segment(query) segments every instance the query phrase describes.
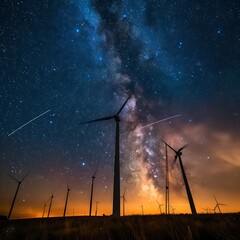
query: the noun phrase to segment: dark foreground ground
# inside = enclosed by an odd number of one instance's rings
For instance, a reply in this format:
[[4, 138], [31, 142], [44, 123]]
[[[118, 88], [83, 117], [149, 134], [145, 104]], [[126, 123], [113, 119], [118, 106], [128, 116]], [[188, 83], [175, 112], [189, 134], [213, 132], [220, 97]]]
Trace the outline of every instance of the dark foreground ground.
[[66, 239], [107, 240], [121, 240], [125, 239], [136, 240], [189, 240], [193, 239], [214, 240], [240, 240], [240, 213], [234, 214], [205, 214], [196, 216], [188, 215], [167, 215], [139, 216], [130, 216], [118, 218], [108, 217], [75, 217], [34, 219], [12, 220], [0, 220], [0, 239], [46, 239]]

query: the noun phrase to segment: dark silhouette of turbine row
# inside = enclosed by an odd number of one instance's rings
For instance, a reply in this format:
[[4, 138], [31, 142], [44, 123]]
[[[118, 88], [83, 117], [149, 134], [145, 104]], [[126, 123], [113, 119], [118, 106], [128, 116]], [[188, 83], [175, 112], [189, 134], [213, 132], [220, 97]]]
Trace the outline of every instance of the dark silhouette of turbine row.
[[[83, 121], [80, 125], [88, 124], [96, 122], [105, 121], [113, 119], [115, 122], [116, 127], [115, 142], [114, 172], [113, 191], [113, 203], [112, 216], [119, 217], [120, 215], [120, 200], [122, 197], [123, 216], [125, 216], [125, 203], [127, 203], [125, 195], [126, 191], [126, 187], [121, 197], [120, 195], [120, 155], [119, 151], [120, 147], [120, 114], [131, 97], [129, 96], [115, 115], [113, 115], [84, 122]], [[175, 211], [170, 204], [169, 191], [169, 172], [168, 165], [169, 167], [168, 158], [168, 149], [171, 149], [175, 153], [174, 164], [178, 159], [182, 175], [188, 199], [190, 207], [192, 214], [197, 214], [197, 213], [192, 195], [187, 178], [182, 161], [182, 151], [188, 146], [186, 145], [176, 150], [166, 142], [162, 140], [165, 145], [166, 161], [166, 176], [165, 209], [165, 213], [170, 215], [170, 206], [173, 212]], [[89, 216], [93, 215], [92, 214], [92, 205], [94, 190], [94, 183], [98, 169], [97, 168], [92, 176], [90, 197]], [[11, 215], [14, 205], [20, 186], [23, 181], [28, 175], [27, 174], [19, 181], [10, 175], [18, 184], [13, 200], [8, 216], [8, 219], [10, 219]], [[49, 202], [49, 207], [47, 217], [51, 216], [50, 215], [51, 209], [54, 196], [53, 197], [53, 193], [50, 198], [44, 203], [44, 207], [42, 217], [44, 217], [45, 212], [47, 203]], [[69, 195], [70, 189], [71, 188], [67, 187], [67, 192], [66, 197], [63, 214], [63, 217], [65, 217], [66, 213]], [[214, 196], [216, 203], [214, 210], [215, 213], [217, 208], [221, 214], [220, 205], [225, 205], [226, 204], [218, 203], [216, 197]], [[147, 127], [154, 124], [163, 121], [170, 118], [167, 118], [147, 125], [141, 128]], [[161, 204], [157, 201], [159, 213], [162, 214], [161, 206], [165, 204]], [[97, 215], [98, 206], [99, 202], [96, 202], [96, 210], [95, 215]], [[141, 205], [143, 216], [143, 205]], [[180, 116], [181, 115], [177, 115], [173, 117]]]

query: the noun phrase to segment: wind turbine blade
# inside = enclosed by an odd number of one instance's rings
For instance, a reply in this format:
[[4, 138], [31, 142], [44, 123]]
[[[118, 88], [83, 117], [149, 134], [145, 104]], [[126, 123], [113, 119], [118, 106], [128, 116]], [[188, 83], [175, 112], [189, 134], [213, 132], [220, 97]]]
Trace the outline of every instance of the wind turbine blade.
[[162, 139], [163, 142], [171, 149], [177, 154], [177, 151], [173, 148], [167, 143]]
[[214, 194], [213, 195], [215, 200], [217, 204], [218, 204], [217, 200]]
[[186, 144], [177, 151], [180, 152], [189, 145], [187, 144]]
[[124, 103], [117, 113], [116, 116], [118, 116], [125, 106], [128, 101], [131, 97], [131, 94]]
[[218, 203], [218, 205], [227, 206], [227, 204]]
[[105, 117], [92, 120], [81, 123], [79, 124], [82, 125], [90, 123], [102, 121], [109, 120], [115, 117], [113, 116], [108, 116], [110, 117]]
[[123, 195], [123, 200], [127, 203], [126, 199]]
[[19, 181], [21, 182], [31, 173], [29, 172]]
[[123, 194], [124, 198], [125, 197], [126, 189], [126, 187]]
[[19, 183], [19, 181], [11, 175], [9, 173], [9, 176], [17, 182]]

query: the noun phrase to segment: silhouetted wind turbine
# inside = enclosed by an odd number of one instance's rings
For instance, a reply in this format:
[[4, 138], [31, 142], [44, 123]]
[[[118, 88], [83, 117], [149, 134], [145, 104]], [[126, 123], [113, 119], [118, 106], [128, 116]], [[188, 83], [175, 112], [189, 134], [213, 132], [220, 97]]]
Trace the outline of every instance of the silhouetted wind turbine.
[[142, 210], [142, 215], [144, 215], [143, 206], [143, 205], [140, 206]]
[[158, 209], [160, 212], [161, 215], [162, 213], [161, 206], [165, 205], [164, 204], [160, 204], [156, 199], [156, 201], [158, 205]]
[[49, 197], [50, 202], [48, 212], [48, 216], [47, 217], [49, 218], [52, 204], [53, 198], [55, 196], [51, 195], [50, 199]]
[[101, 202], [96, 202], [96, 205], [95, 216], [97, 216], [98, 210], [98, 204]]
[[110, 119], [114, 119], [116, 124], [116, 128], [115, 145], [115, 153], [114, 172], [114, 177], [113, 196], [113, 211], [112, 215], [118, 217], [120, 216], [120, 173], [119, 148], [119, 137], [120, 127], [119, 125], [120, 119], [119, 115], [123, 109], [130, 98], [131, 97], [130, 95], [127, 99], [116, 114], [111, 116], [101, 118], [85, 122], [84, 122], [79, 125], [96, 122], [110, 120]]
[[44, 217], [46, 206], [46, 202], [44, 202], [44, 205], [42, 217], [43, 219]]
[[19, 181], [11, 175], [9, 175], [11, 178], [15, 180], [18, 184], [14, 197], [12, 203], [8, 216], [8, 219], [10, 219], [11, 215], [15, 202], [17, 196], [20, 186], [23, 181], [28, 175], [30, 173], [28, 173]]
[[173, 214], [175, 214], [175, 212], [176, 208], [174, 208], [171, 206]]
[[50, 200], [52, 198], [49, 198], [45, 203], [44, 201], [44, 206], [43, 210], [42, 219], [44, 217], [47, 204]]
[[179, 161], [184, 182], [188, 198], [192, 214], [197, 214], [195, 206], [190, 189], [187, 179], [182, 162], [181, 156], [182, 154], [182, 150], [188, 146], [186, 145], [184, 146], [177, 150], [176, 150], [173, 148], [168, 144], [164, 141], [163, 141], [167, 146], [175, 152], [175, 157], [174, 164], [178, 158], [179, 160]]
[[125, 201], [127, 203], [125, 196], [126, 191], [126, 187], [122, 196], [119, 198], [122, 198], [123, 214], [124, 217], [125, 215]]
[[216, 208], [218, 208], [220, 214], [221, 213], [222, 213], [220, 209], [220, 204], [222, 206], [226, 206], [226, 204], [219, 203], [216, 198], [215, 195], [213, 195], [216, 202], [216, 205], [214, 209], [213, 208], [215, 214], [216, 212]]
[[70, 190], [69, 185], [67, 188], [67, 192], [65, 204], [63, 216], [64, 218], [66, 214], [67, 205], [68, 201], [68, 198]]
[[207, 212], [205, 213], [209, 213], [209, 210], [211, 209], [207, 208], [201, 208]]
[[91, 216], [92, 208], [93, 191], [95, 177], [98, 169], [98, 167], [92, 177], [91, 190], [90, 203], [89, 216]]

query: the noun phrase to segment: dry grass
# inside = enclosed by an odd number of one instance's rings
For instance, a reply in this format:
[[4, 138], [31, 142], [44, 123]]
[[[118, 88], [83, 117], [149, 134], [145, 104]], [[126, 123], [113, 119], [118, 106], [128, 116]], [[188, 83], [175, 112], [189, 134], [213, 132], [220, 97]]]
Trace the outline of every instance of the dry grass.
[[127, 239], [132, 240], [188, 240], [209, 240], [240, 240], [240, 214], [204, 214], [199, 216], [185, 215], [175, 215], [168, 216], [164, 215], [144, 216], [131, 216], [118, 218], [110, 217], [78, 217], [33, 219], [15, 220], [8, 221], [0, 220], [0, 239], [8, 240], [9, 239], [40, 239], [42, 240], [47, 239], [96, 240], [123, 240]]

